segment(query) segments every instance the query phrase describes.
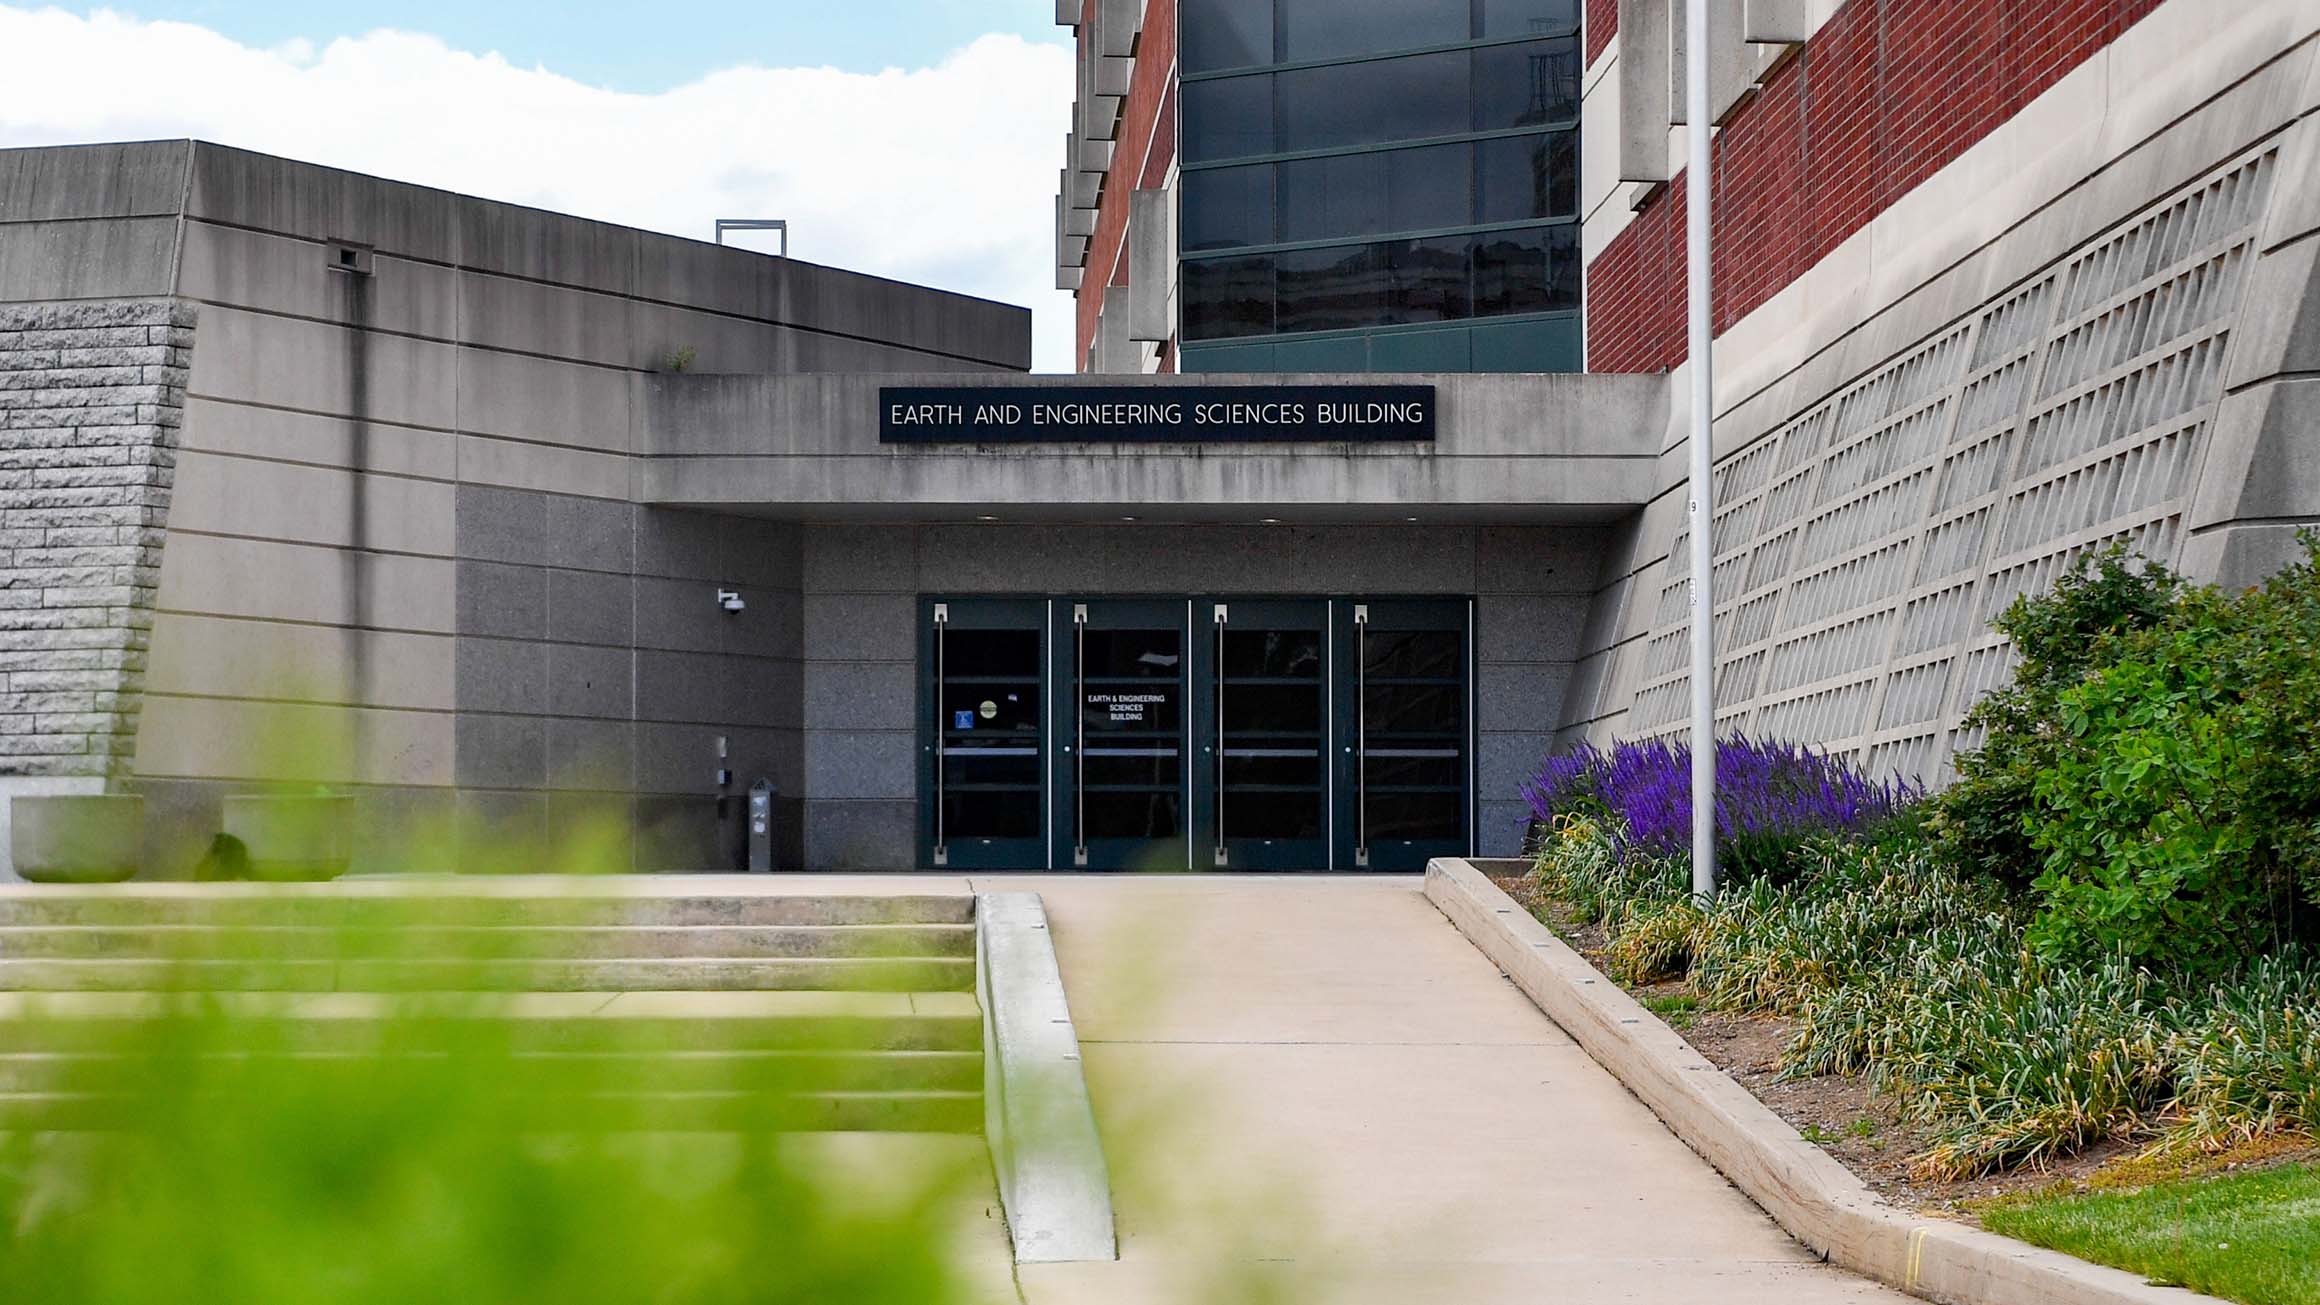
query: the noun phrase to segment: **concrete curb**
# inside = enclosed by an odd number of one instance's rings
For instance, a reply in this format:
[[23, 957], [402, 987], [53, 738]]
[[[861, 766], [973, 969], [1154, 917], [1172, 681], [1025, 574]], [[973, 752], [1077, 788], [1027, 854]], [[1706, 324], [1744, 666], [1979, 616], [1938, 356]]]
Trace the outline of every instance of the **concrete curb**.
[[1080, 1054], [1041, 898], [1034, 892], [977, 894], [977, 994], [983, 1011], [986, 1135], [1017, 1263], [1116, 1261], [1118, 1254], [1108, 1170], [1090, 1103]]
[[2216, 1298], [2149, 1284], [2140, 1277], [1951, 1222], [1914, 1216], [1882, 1201], [1846, 1168], [1813, 1145], [1530, 915], [1466, 860], [1442, 857], [1429, 863], [1423, 887], [1428, 899], [1549, 1016], [1692, 1147], [1800, 1241], [1832, 1263], [1944, 1305], [2196, 1305]]

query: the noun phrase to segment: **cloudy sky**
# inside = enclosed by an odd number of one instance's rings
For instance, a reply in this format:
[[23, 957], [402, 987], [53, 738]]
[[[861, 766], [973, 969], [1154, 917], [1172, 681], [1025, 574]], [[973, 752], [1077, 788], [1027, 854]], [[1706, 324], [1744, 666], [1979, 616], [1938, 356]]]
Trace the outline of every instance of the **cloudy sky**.
[[716, 217], [786, 217], [797, 257], [1031, 306], [1040, 370], [1070, 370], [1070, 301], [1052, 288], [1052, 197], [1072, 91], [1071, 61], [1050, 0], [708, 0], [663, 5], [485, 0], [290, 4], [254, 0], [109, 8], [0, 6], [0, 146], [190, 137], [663, 231], [706, 238]]

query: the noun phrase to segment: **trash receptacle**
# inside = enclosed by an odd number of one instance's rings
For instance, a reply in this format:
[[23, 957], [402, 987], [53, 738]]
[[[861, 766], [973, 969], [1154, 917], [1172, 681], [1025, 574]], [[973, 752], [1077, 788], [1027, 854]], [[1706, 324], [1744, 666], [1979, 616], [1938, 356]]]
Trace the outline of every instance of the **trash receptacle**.
[[754, 782], [749, 791], [748, 820], [748, 870], [754, 873], [768, 873], [774, 870], [774, 821], [772, 803], [777, 791], [771, 780], [761, 777]]

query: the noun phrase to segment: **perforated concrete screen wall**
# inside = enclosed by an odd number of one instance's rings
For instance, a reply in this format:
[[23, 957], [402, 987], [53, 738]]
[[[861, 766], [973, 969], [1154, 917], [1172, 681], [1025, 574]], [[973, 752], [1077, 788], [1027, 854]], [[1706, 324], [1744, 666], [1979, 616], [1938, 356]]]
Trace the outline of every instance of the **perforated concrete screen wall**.
[[[1874, 770], [1938, 776], [1961, 743], [1957, 722], [1973, 701], [2008, 675], [2012, 652], [1987, 624], [2021, 594], [2046, 590], [2075, 556], [2120, 541], [2147, 558], [2176, 561], [2208, 428], [2222, 392], [2227, 347], [2278, 166], [2274, 146], [2241, 157], [2110, 229], [1977, 312], [1719, 463], [1715, 532], [1719, 726], [1765, 736], [1815, 740], [1862, 755]], [[1673, 574], [1661, 587], [1631, 718], [1632, 733], [1671, 734], [1681, 728], [1687, 703], [1685, 578]], [[1668, 555], [1684, 557], [1689, 537], [1679, 525]]]

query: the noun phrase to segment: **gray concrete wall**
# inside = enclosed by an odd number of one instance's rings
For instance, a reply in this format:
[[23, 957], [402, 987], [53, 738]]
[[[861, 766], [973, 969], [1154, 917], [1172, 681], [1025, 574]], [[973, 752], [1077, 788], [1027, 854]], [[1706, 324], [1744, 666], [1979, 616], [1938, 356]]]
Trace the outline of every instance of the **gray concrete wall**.
[[[2044, 590], [2073, 558], [2115, 542], [2208, 579], [2243, 585], [2288, 559], [2295, 529], [2320, 521], [2320, 461], [2309, 435], [2319, 417], [2320, 311], [2320, 46], [2314, 14], [2263, 4], [2221, 28], [2173, 4], [1927, 185], [1969, 207], [1912, 197], [1719, 340], [1715, 542], [1720, 726], [1829, 745], [1885, 770], [1943, 778], [1971, 702], [2009, 674], [2012, 653], [1987, 624], [2019, 594]], [[1661, 462], [1661, 487], [1609, 564], [1563, 731], [1566, 738], [1676, 734], [1689, 710], [1683, 415], [1677, 412]], [[2013, 223], [1968, 240], [1999, 212], [2052, 192]], [[2137, 94], [2120, 97], [2102, 77], [2129, 78]], [[2067, 121], [2084, 133], [2058, 140], [2047, 128]], [[2025, 169], [2022, 150], [2051, 150]]]
[[[1178, 520], [1278, 516], [1399, 521], [1406, 514], [1432, 512], [1455, 519], [1517, 519], [1534, 522], [1600, 521], [1631, 512], [1657, 488], [1658, 456], [1668, 419], [1668, 388], [1662, 376], [1522, 375], [1400, 375], [1393, 380], [1436, 386], [1436, 438], [1430, 443], [1322, 443], [880, 445], [878, 386], [911, 382], [892, 376], [651, 376], [638, 380], [642, 500], [707, 507], [755, 505], [806, 515], [853, 516], [876, 510], [915, 520], [1026, 510], [1059, 519], [1103, 519], [1107, 509]], [[1136, 387], [1163, 395], [1183, 378], [1127, 376], [994, 378], [996, 385]], [[1344, 375], [1253, 374], [1196, 379], [1228, 385], [1344, 383]]]
[[[798, 534], [794, 526], [643, 508], [622, 502], [462, 484], [457, 495], [455, 746], [451, 776], [464, 814], [530, 845], [554, 846], [575, 815], [616, 816], [636, 827], [635, 867], [646, 871], [742, 867], [740, 794], [758, 777], [770, 778], [788, 798], [781, 811], [788, 865], [796, 865], [796, 795], [800, 792]], [[716, 602], [721, 588], [739, 591], [745, 610], [726, 613]], [[732, 770], [735, 784], [721, 791], [714, 777], [720, 767]]]
[[[723, 864], [739, 823], [715, 819], [716, 738], [724, 736], [739, 786], [762, 773], [796, 793], [799, 777], [797, 531], [774, 524], [632, 507], [633, 379], [649, 370], [1000, 372], [1029, 365], [1026, 311], [871, 277], [197, 143], [0, 151], [0, 302], [170, 294], [202, 323], [187, 388], [134, 775], [160, 834], [154, 862], [171, 873], [214, 831], [222, 793], [292, 776], [362, 793], [367, 849], [406, 829], [570, 829], [574, 812], [636, 816], [641, 834], [629, 855], [645, 869]], [[748, 610], [728, 617], [714, 603], [719, 586], [744, 590]], [[340, 249], [353, 248], [361, 276], [339, 269]]]
[[1475, 597], [1481, 834], [1485, 855], [1514, 851], [1524, 818], [1516, 787], [1543, 758], [1558, 719], [1604, 540], [1594, 527], [1077, 525], [807, 525], [803, 541], [805, 814], [807, 862], [818, 869], [902, 869], [915, 864], [918, 645], [917, 610], [921, 596], [1066, 594], [1111, 595], [1166, 594], [1455, 595]]

